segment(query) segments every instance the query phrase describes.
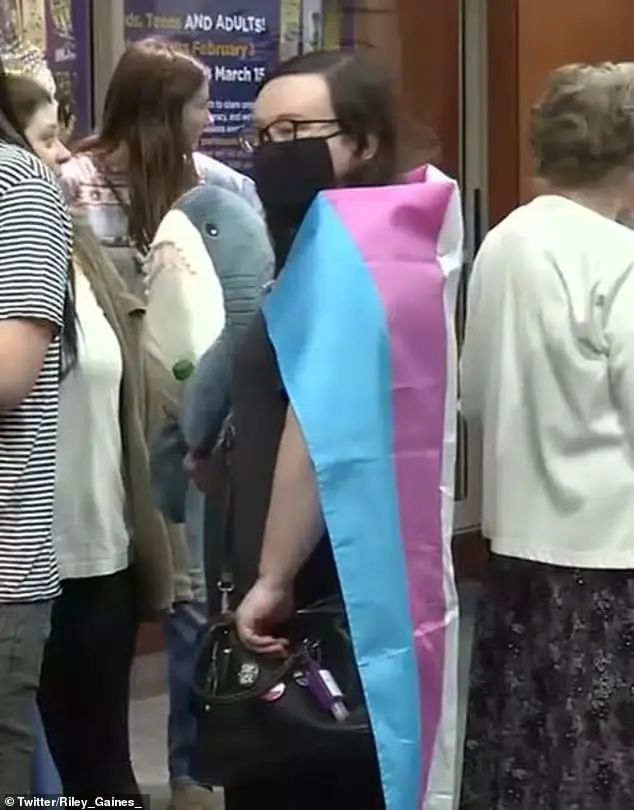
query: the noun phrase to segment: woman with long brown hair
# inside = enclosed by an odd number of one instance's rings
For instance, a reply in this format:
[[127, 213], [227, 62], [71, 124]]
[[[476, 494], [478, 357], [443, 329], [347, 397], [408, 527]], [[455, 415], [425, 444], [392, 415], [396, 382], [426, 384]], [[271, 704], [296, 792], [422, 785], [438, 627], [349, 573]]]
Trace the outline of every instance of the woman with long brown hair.
[[[122, 56], [114, 71], [107, 93], [99, 132], [77, 145], [74, 156], [64, 167], [64, 178], [70, 189], [73, 204], [84, 210], [101, 243], [107, 248], [127, 248], [134, 258], [147, 252], [162, 219], [181, 195], [201, 181], [222, 185], [240, 194], [258, 206], [257, 196], [250, 180], [227, 166], [195, 150], [209, 118], [209, 77], [204, 65], [165, 42], [149, 39], [131, 45]], [[139, 281], [132, 276], [132, 286]]]
[[[182, 194], [201, 182], [219, 185], [234, 191], [260, 211], [258, 198], [251, 180], [212, 158], [194, 150], [209, 119], [209, 74], [198, 61], [159, 39], [148, 39], [129, 46], [114, 71], [107, 94], [99, 133], [77, 145], [76, 155], [62, 168], [74, 208], [84, 214], [130, 289], [146, 299], [149, 312], [158, 299], [154, 282], [161, 274], [146, 273], [145, 258], [161, 221]], [[170, 699], [169, 738], [169, 767], [173, 805], [208, 807], [212, 797], [189, 778], [189, 759], [196, 732], [195, 720], [190, 710], [189, 685], [195, 653], [191, 615], [204, 616], [205, 590], [201, 544], [192, 542], [189, 547], [182, 527], [170, 527], [174, 581], [174, 610], [166, 614], [164, 622], [167, 649]], [[207, 300], [191, 300], [192, 316], [208, 321]], [[203, 510], [188, 522], [187, 529], [199, 537], [202, 531]]]

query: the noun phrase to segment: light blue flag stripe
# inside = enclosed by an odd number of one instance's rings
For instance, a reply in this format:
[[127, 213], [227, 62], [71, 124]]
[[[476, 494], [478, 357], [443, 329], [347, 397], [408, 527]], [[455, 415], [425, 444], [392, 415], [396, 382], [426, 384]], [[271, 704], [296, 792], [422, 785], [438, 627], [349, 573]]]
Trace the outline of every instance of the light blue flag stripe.
[[399, 514], [392, 454], [392, 417], [389, 337], [383, 308], [372, 278], [355, 244], [328, 200], [318, 197], [299, 232], [286, 266], [264, 306], [269, 335], [276, 352], [283, 381], [307, 441], [316, 470], [324, 515], [333, 547], [378, 752], [388, 810], [418, 810], [421, 778], [421, 742], [418, 685], [403, 547], [399, 529]]

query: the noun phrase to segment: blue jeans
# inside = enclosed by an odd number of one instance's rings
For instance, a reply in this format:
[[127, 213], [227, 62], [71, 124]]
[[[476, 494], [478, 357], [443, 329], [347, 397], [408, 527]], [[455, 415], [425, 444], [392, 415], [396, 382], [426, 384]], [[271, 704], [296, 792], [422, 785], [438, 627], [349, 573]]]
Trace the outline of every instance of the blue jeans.
[[168, 766], [171, 785], [191, 783], [190, 766], [191, 753], [196, 740], [196, 719], [191, 707], [191, 691], [198, 649], [196, 642], [201, 628], [206, 622], [206, 593], [204, 573], [204, 497], [191, 485], [186, 497], [186, 526], [190, 564], [190, 576], [194, 598], [194, 602], [177, 604], [172, 612], [166, 615], [164, 622], [164, 633], [167, 656], [169, 702], [168, 737]]
[[63, 794], [61, 781], [49, 749], [48, 744], [39, 711], [36, 706], [34, 727], [35, 749], [33, 760], [32, 789], [33, 794], [47, 796], [57, 796]]
[[206, 616], [204, 603], [183, 603], [176, 606], [173, 612], [167, 615], [164, 621], [164, 633], [166, 642], [169, 696], [168, 740], [168, 766], [171, 785], [191, 782], [190, 769], [191, 754], [196, 738], [196, 719], [191, 707], [191, 689], [196, 661], [197, 646], [196, 642], [200, 628], [205, 621]]

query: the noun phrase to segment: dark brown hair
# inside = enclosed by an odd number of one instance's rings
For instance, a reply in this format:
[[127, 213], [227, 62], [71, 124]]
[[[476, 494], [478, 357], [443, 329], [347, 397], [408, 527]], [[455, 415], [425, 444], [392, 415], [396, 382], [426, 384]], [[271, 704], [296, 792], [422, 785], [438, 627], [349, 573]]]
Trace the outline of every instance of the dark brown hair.
[[634, 68], [628, 64], [608, 64], [595, 65], [570, 64], [555, 70], [549, 78], [545, 92], [532, 109], [531, 126], [531, 140], [538, 176], [557, 186], [572, 188], [596, 186], [608, 180], [621, 170], [634, 170]]
[[74, 137], [74, 133], [76, 122], [76, 116], [73, 98], [66, 92], [58, 93], [57, 102], [58, 100], [58, 122], [60, 127], [62, 140], [67, 146], [72, 143]]
[[0, 140], [9, 143], [30, 149], [24, 135], [23, 128], [19, 123], [10, 93], [9, 86], [10, 78], [5, 72], [0, 61]]
[[89, 151], [108, 168], [108, 158], [118, 147], [125, 146], [127, 163], [125, 167], [130, 196], [128, 229], [131, 240], [141, 249], [146, 249], [151, 242], [160, 222], [178, 197], [197, 182], [191, 147], [183, 128], [183, 107], [197, 92], [207, 77], [204, 67], [194, 59], [159, 39], [147, 39], [131, 45], [119, 60], [111, 79], [106, 96], [100, 132], [77, 145], [77, 151]]
[[[333, 111], [343, 134], [352, 140], [361, 154], [371, 139], [376, 139], [377, 149], [373, 158], [364, 163], [347, 181], [351, 185], [369, 186], [390, 184], [396, 181], [402, 172], [412, 167], [414, 160], [425, 162], [437, 156], [437, 141], [428, 129], [416, 127], [416, 134], [411, 122], [401, 114], [399, 101], [391, 75], [378, 60], [362, 52], [348, 53], [337, 51], [314, 51], [291, 58], [281, 63], [268, 74], [258, 89], [258, 93], [269, 83], [282, 76], [305, 74], [315, 74], [323, 77], [329, 89]], [[417, 149], [411, 149], [415, 139]]]
[[[6, 75], [0, 59], [0, 140], [20, 146], [29, 151], [33, 151], [24, 133], [30, 119], [41, 106], [53, 102], [48, 92], [36, 81], [26, 76]], [[63, 314], [62, 343], [62, 362], [60, 368], [62, 378], [77, 365], [78, 357], [78, 338], [72, 265], [72, 261], [69, 265], [69, 272]]]
[[22, 131], [26, 130], [32, 118], [39, 109], [47, 104], [51, 104], [53, 100], [47, 90], [39, 83], [28, 76], [8, 75], [4, 79], [9, 100], [12, 106], [17, 123]]

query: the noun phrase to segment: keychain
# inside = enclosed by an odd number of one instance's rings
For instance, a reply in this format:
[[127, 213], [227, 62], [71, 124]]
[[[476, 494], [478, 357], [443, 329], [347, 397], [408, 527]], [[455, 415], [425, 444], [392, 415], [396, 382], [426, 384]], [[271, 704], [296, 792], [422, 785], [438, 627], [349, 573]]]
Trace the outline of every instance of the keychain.
[[323, 708], [332, 715], [337, 722], [343, 722], [348, 718], [349, 714], [344, 702], [343, 695], [331, 672], [319, 664], [311, 657], [307, 657], [305, 675], [307, 688]]

